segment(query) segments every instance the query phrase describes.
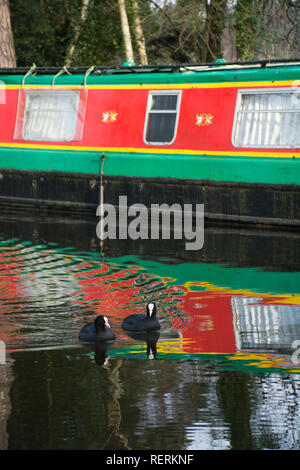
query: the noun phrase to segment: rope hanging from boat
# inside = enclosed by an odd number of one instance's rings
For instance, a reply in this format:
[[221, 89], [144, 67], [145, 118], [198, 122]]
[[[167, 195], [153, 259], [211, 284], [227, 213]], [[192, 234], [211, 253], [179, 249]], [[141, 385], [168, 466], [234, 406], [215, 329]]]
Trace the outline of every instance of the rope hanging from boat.
[[22, 80], [22, 88], [25, 84], [25, 80], [28, 76], [33, 74], [33, 73], [36, 68], [36, 64], [34, 62], [33, 64], [26, 74], [24, 76]]
[[95, 65], [92, 66], [86, 71], [84, 79], [84, 87], [86, 87], [87, 81], [87, 79], [90, 73], [95, 69]]
[[104, 170], [105, 154], [103, 153], [101, 157], [100, 181], [100, 215], [100, 244], [101, 254], [104, 259], [103, 246], [103, 239], [104, 227], [103, 223], [104, 213], [104, 191], [103, 178]]
[[52, 86], [55, 86], [55, 82], [56, 78], [64, 73], [67, 73], [69, 75], [73, 75], [68, 71], [66, 66], [65, 66], [53, 77], [52, 82]]

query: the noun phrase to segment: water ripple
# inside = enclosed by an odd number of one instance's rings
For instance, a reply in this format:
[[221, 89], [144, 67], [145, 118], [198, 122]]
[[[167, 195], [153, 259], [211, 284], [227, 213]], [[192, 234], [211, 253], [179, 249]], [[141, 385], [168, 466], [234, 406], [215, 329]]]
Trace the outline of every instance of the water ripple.
[[[154, 276], [138, 266], [121, 265], [103, 260], [98, 253], [75, 252], [71, 247], [62, 248], [53, 244], [34, 244], [16, 239], [0, 240], [0, 312], [1, 338], [9, 349], [71, 345], [78, 342], [78, 331], [83, 324], [100, 313], [108, 316], [113, 327], [120, 324], [123, 318], [130, 313], [143, 313], [147, 301], [154, 300], [160, 304], [165, 325], [169, 327], [168, 305], [176, 303], [176, 294], [169, 295], [166, 282], [158, 276]], [[183, 321], [178, 313], [178, 322]]]

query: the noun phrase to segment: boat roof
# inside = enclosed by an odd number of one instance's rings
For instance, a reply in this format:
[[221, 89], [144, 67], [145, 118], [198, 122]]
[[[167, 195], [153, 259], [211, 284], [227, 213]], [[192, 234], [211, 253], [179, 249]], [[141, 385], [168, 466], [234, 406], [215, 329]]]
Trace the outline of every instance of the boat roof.
[[137, 65], [126, 63], [120, 66], [90, 66], [68, 67], [39, 67], [34, 64], [29, 67], [0, 68], [0, 82], [16, 84], [23, 83], [26, 76], [26, 84], [47, 83], [47, 77], [58, 77], [54, 84], [72, 84], [77, 85], [82, 82], [82, 77], [89, 80], [89, 84], [100, 83], [179, 83], [183, 80], [190, 82], [204, 82], [233, 81], [237, 79], [242, 81], [266, 80], [274, 79], [278, 80], [287, 79], [300, 79], [300, 58], [293, 59], [268, 59], [252, 61], [234, 62], [227, 62], [222, 60], [209, 63], [146, 65]]

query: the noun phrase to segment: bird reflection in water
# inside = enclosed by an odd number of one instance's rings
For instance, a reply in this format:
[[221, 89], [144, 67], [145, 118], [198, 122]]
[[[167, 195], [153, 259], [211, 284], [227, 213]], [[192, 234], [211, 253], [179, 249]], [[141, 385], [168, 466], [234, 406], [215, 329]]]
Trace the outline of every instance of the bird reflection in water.
[[110, 346], [110, 344], [106, 342], [98, 341], [96, 342], [95, 343], [95, 361], [97, 365], [101, 367], [101, 366], [105, 367], [108, 364], [110, 357], [107, 353], [108, 350]]
[[160, 332], [158, 331], [153, 331], [149, 332], [127, 332], [127, 335], [133, 339], [138, 341], [140, 342], [144, 341], [147, 345], [147, 355], [148, 359], [155, 359], [157, 354], [157, 343], [160, 336]]

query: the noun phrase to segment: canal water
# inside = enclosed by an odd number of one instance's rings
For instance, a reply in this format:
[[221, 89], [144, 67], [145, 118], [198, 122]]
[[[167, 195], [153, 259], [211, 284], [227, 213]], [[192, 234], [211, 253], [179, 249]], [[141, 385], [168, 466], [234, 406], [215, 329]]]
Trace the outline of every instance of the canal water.
[[[101, 245], [96, 235], [96, 217], [80, 219], [39, 214], [31, 216], [9, 215], [0, 216], [0, 449], [16, 450], [73, 449], [132, 450], [225, 450], [300, 449], [300, 234], [205, 226], [204, 248], [197, 252], [184, 250], [184, 241], [110, 240]], [[121, 329], [121, 322], [128, 314], [144, 312], [148, 300], [156, 301], [161, 328], [159, 334], [147, 336], [128, 335]], [[79, 329], [98, 314], [106, 314], [116, 335], [116, 340], [109, 344], [82, 344], [78, 338]]]

